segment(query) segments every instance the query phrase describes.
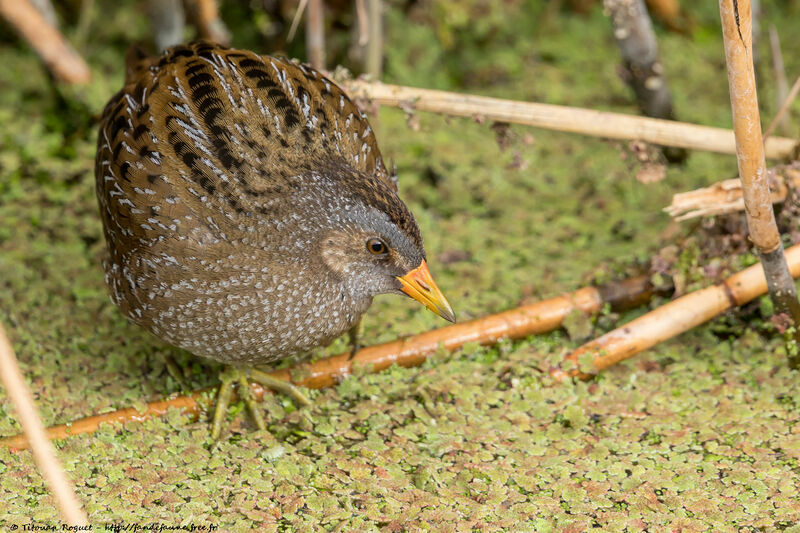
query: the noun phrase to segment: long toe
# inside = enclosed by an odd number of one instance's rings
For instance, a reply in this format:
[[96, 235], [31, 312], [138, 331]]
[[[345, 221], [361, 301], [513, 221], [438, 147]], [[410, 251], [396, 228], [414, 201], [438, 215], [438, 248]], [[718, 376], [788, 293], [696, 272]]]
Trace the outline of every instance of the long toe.
[[274, 391], [282, 393], [290, 397], [300, 406], [306, 407], [312, 405], [312, 403], [300, 388], [289, 382], [281, 379], [276, 378], [262, 371], [253, 368], [250, 372], [250, 378]]
[[247, 406], [250, 413], [259, 430], [266, 430], [266, 424], [261, 410], [252, 394], [249, 381], [244, 374], [239, 377], [238, 391], [240, 396]]

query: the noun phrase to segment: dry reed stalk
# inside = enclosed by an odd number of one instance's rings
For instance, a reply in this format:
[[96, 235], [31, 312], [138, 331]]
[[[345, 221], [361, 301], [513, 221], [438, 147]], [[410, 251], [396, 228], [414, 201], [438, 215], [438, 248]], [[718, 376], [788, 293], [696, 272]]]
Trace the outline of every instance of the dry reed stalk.
[[27, 0], [0, 0], [0, 16], [6, 19], [37, 53], [55, 77], [65, 82], [77, 84], [88, 83], [91, 77], [90, 71], [86, 63], [64, 38], [55, 26], [48, 23], [43, 15]]
[[300, 0], [299, 4], [292, 21], [287, 37], [287, 41], [291, 42], [293, 39], [300, 21], [305, 10], [307, 6], [308, 0]]
[[368, 40], [366, 44], [365, 63], [365, 72], [371, 76], [374, 81], [380, 79], [382, 73], [383, 51], [383, 21], [382, 4], [381, 0], [367, 0], [368, 24]]
[[369, 38], [368, 35], [368, 16], [365, 4], [365, 0], [356, 0], [355, 5], [358, 33], [358, 41], [357, 39], [358, 46], [362, 47], [367, 44]]
[[[557, 381], [572, 377], [588, 379], [600, 371], [629, 358], [640, 352], [702, 324], [733, 307], [745, 304], [767, 292], [767, 284], [762, 265], [756, 264], [728, 278], [722, 283], [693, 292], [666, 304], [580, 347], [567, 356], [561, 366], [551, 369], [550, 373]], [[800, 277], [800, 245], [794, 245], [785, 252], [793, 277]], [[591, 369], [581, 367], [581, 359], [587, 355], [592, 358]]]
[[307, 56], [310, 64], [316, 69], [321, 70], [325, 68], [324, 17], [323, 12], [323, 0], [308, 0], [306, 24], [306, 38]]
[[[730, 96], [737, 150], [737, 157], [749, 234], [750, 238], [758, 249], [776, 314], [789, 316], [795, 325], [800, 326], [800, 306], [793, 279], [790, 274], [774, 214], [768, 182], [753, 62], [751, 11], [751, 0], [719, 0], [719, 4], [730, 91]], [[800, 329], [796, 329], [796, 338], [800, 342]]]
[[31, 448], [34, 459], [57, 503], [62, 517], [67, 525], [87, 525], [88, 521], [75, 494], [74, 490], [56, 456], [55, 449], [50, 441], [37, 411], [30, 391], [19, 367], [10, 342], [1, 324], [0, 326], [0, 378], [12, 402]]
[[[456, 324], [383, 344], [362, 348], [351, 360], [349, 352], [290, 369], [274, 371], [270, 375], [309, 388], [321, 388], [334, 385], [350, 375], [354, 364], [374, 372], [378, 372], [394, 364], [406, 367], [419, 365], [441, 348], [451, 352], [470, 342], [488, 345], [504, 338], [514, 339], [551, 331], [561, 326], [565, 317], [576, 310], [586, 313], [597, 313], [607, 304], [618, 311], [647, 303], [655, 292], [646, 275], [597, 287], [589, 287], [546, 300], [470, 321]], [[178, 408], [191, 415], [198, 416], [201, 410], [198, 400], [211, 389], [205, 389], [191, 394], [149, 403], [143, 412], [130, 408], [86, 418], [67, 424], [47, 428], [50, 439], [62, 439], [72, 435], [95, 432], [101, 423], [141, 420], [163, 415], [171, 408]], [[24, 434], [0, 439], [0, 444], [17, 449], [27, 448], [27, 442]], [[253, 385], [253, 396], [259, 401], [266, 392], [261, 386]]]
[[[741, 181], [738, 177], [715, 183], [710, 186], [673, 195], [672, 204], [663, 210], [678, 221], [700, 217], [722, 215], [745, 210]], [[772, 203], [780, 203], [785, 200], [790, 189], [800, 189], [800, 164], [795, 163], [768, 169], [767, 174]]]
[[[769, 37], [773, 69], [775, 81], [776, 97], [779, 106], [786, 102], [789, 90], [781, 48], [779, 36], [776, 27], [770, 24], [769, 33]], [[777, 122], [780, 124], [782, 132], [785, 133], [788, 127], [788, 123], [779, 112], [776, 118], [781, 117]], [[769, 127], [764, 136], [765, 138], [769, 136]]]
[[[353, 98], [369, 100], [381, 105], [503, 122], [522, 124], [553, 130], [621, 140], [641, 140], [659, 145], [729, 154], [736, 154], [736, 145], [733, 131], [725, 129], [659, 119], [557, 105], [515, 101], [435, 90], [414, 88], [353, 79], [342, 84]], [[770, 137], [765, 144], [767, 158], [783, 159], [791, 156], [796, 144], [796, 140], [780, 137]]]

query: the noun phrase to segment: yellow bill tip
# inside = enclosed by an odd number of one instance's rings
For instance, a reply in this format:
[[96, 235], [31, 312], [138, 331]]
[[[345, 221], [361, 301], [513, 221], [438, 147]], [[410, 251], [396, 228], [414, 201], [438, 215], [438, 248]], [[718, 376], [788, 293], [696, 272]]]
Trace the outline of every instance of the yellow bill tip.
[[401, 290], [407, 295], [421, 303], [427, 308], [448, 321], [455, 323], [456, 317], [452, 308], [443, 294], [434, 281], [430, 273], [425, 260], [423, 259], [420, 265], [403, 276], [398, 276], [397, 278], [403, 286]]

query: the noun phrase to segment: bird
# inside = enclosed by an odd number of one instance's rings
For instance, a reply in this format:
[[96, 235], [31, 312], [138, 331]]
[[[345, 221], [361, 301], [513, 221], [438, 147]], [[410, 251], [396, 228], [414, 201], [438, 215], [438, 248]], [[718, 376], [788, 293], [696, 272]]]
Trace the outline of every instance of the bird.
[[127, 54], [125, 84], [105, 106], [100, 123], [95, 164], [96, 190], [107, 251], [102, 265], [112, 301], [129, 320], [170, 344], [224, 365], [211, 430], [211, 439], [218, 439], [233, 391], [237, 387], [259, 429], [267, 426], [248, 392], [250, 379], [288, 393], [299, 403], [309, 404], [302, 392], [256, 368], [309, 352], [356, 328], [376, 295], [387, 293], [408, 295], [448, 321], [455, 322], [455, 313], [429, 271], [419, 225], [398, 192], [396, 173], [388, 171], [368, 119], [338, 85], [306, 64], [203, 41], [175, 46], [152, 58], [134, 46]]

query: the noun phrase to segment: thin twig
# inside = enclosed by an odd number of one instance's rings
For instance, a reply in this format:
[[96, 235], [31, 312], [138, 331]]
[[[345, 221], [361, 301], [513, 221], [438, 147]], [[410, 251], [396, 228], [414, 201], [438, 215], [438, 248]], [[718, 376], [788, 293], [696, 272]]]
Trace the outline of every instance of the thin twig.
[[368, 16], [366, 11], [365, 0], [356, 0], [355, 4], [356, 8], [356, 14], [358, 26], [358, 45], [362, 47], [366, 45], [368, 41]]
[[36, 409], [31, 393], [24, 380], [9, 340], [0, 324], [0, 378], [14, 406], [28, 442], [30, 443], [34, 459], [57, 503], [62, 517], [68, 525], [87, 525], [88, 521], [75, 494], [74, 490], [56, 456], [55, 451]]
[[294, 17], [287, 37], [287, 41], [291, 42], [293, 40], [298, 26], [306, 7], [308, 0], [300, 0], [299, 4]]
[[777, 113], [769, 125], [764, 134], [765, 143], [777, 126], [782, 120], [800, 91], [800, 75], [794, 83], [786, 98], [781, 105]]
[[[641, 140], [660, 145], [729, 154], [736, 154], [736, 145], [733, 131], [725, 129], [651, 118], [558, 105], [516, 101], [427, 89], [421, 89], [352, 79], [341, 84], [354, 98], [369, 100], [381, 105], [467, 117], [528, 125], [553, 130], [621, 140]], [[794, 139], [772, 136], [765, 144], [767, 158], [784, 159], [791, 156], [796, 144]]]
[[[779, 107], [786, 101], [789, 90], [781, 48], [779, 36], [776, 28], [773, 23], [769, 29], [769, 38], [775, 82], [776, 99]], [[781, 120], [781, 126], [784, 133], [787, 125], [785, 120]], [[765, 138], [769, 136], [765, 132]]]
[[[354, 364], [375, 373], [394, 364], [406, 367], [420, 365], [430, 356], [441, 349], [453, 351], [471, 342], [489, 346], [504, 338], [514, 339], [551, 331], [561, 326], [565, 317], [576, 310], [587, 314], [598, 312], [608, 303], [615, 311], [638, 306], [650, 301], [655, 291], [646, 275], [597, 287], [589, 287], [546, 300], [470, 321], [464, 322], [383, 344], [363, 348], [351, 359], [349, 352], [290, 369], [275, 371], [270, 375], [309, 388], [321, 388], [335, 385], [351, 374]], [[62, 439], [72, 435], [94, 432], [101, 423], [140, 420], [163, 415], [171, 408], [177, 408], [193, 416], [198, 416], [201, 410], [199, 400], [211, 389], [206, 389], [187, 395], [149, 403], [143, 412], [133, 408], [124, 409], [110, 413], [90, 417], [67, 424], [48, 428], [50, 439]], [[27, 446], [25, 436], [18, 435], [0, 440], [0, 445], [21, 449]], [[253, 384], [253, 397], [260, 400], [266, 392], [262, 387]]]

